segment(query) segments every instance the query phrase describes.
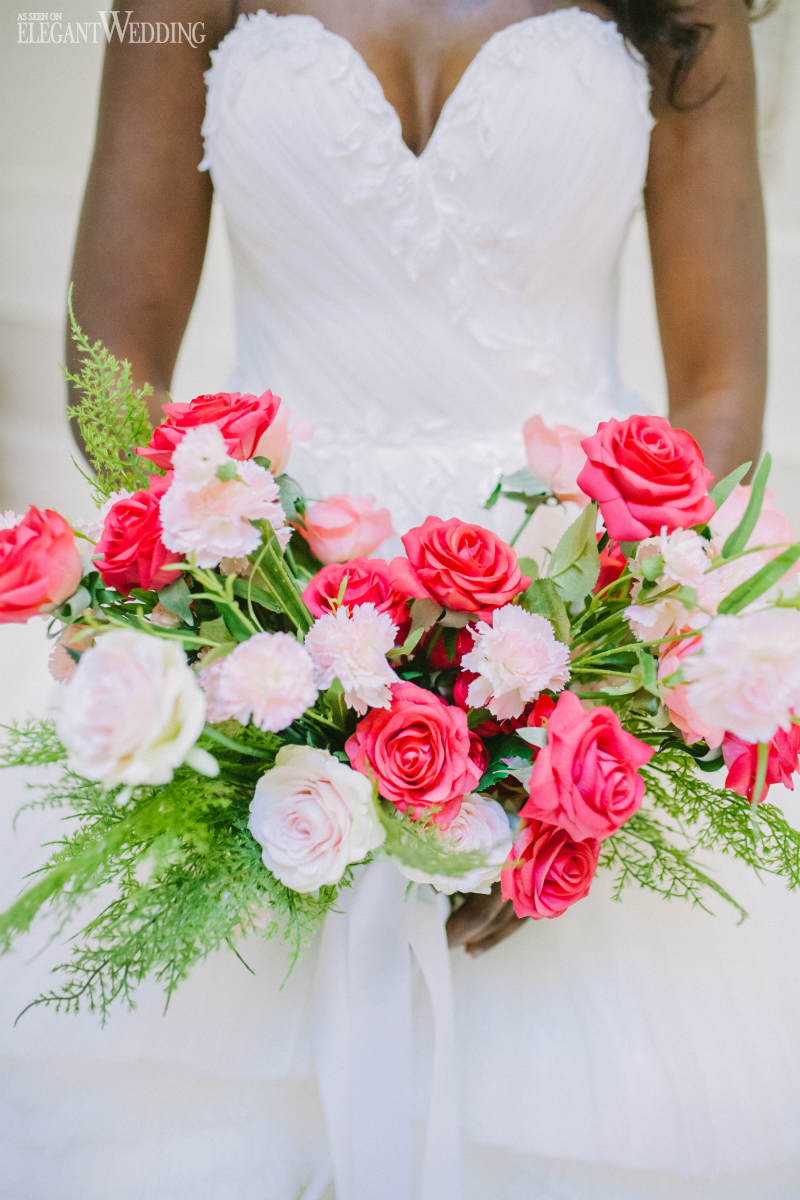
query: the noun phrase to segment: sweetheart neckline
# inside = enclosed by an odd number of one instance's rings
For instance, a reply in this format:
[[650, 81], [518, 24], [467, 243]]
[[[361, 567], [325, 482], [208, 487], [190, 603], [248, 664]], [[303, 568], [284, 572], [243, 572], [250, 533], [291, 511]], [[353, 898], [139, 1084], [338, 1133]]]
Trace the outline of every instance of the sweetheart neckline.
[[388, 99], [380, 79], [350, 39], [334, 30], [313, 14], [303, 13], [275, 13], [263, 7], [249, 12], [241, 13], [234, 25], [220, 41], [212, 56], [212, 64], [206, 76], [207, 83], [213, 72], [215, 56], [221, 47], [238, 33], [245, 31], [263, 17], [281, 21], [309, 23], [317, 27], [321, 34], [334, 44], [344, 47], [348, 54], [376, 90], [385, 109], [392, 116], [401, 150], [412, 163], [422, 164], [436, 140], [450, 111], [465, 92], [470, 78], [476, 73], [489, 49], [510, 34], [535, 25], [566, 17], [571, 20], [584, 17], [595, 28], [610, 29], [624, 47], [624, 38], [615, 20], [604, 18], [575, 4], [527, 16], [508, 24], [490, 34], [469, 61], [454, 87], [444, 101], [428, 138], [419, 153], [415, 152], [406, 140], [398, 111]]

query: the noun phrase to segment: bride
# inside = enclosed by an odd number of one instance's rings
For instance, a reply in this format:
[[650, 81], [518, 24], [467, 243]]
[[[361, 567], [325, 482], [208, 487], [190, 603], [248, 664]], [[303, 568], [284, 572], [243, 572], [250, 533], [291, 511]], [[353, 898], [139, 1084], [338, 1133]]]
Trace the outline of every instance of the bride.
[[[758, 454], [765, 388], [765, 248], [755, 137], [753, 74], [746, 0], [704, 0], [679, 10], [654, 0], [558, 6], [527, 0], [276, 5], [274, 13], [208, 0], [140, 0], [136, 17], [204, 20], [207, 39], [202, 49], [110, 43], [95, 150], [72, 270], [78, 320], [155, 386], [153, 414], [158, 419], [202, 266], [213, 186], [225, 212], [235, 277], [238, 360], [229, 390], [274, 391], [315, 430], [309, 446], [295, 449], [292, 471], [318, 493], [374, 494], [391, 507], [398, 532], [431, 513], [504, 523], [480, 507], [498, 473], [522, 462], [521, 424], [531, 415], [584, 428], [644, 406], [621, 385], [616, 362], [616, 271], [628, 224], [644, 189], [672, 420], [694, 433], [717, 475]], [[452, 964], [466, 1196], [535, 1200], [800, 1196], [798, 1037], [800, 978], [787, 947], [798, 924], [795, 900], [733, 871], [729, 884], [753, 915], [745, 927], [633, 892], [616, 906], [602, 883], [562, 921], [521, 924], [497, 896], [473, 898], [448, 925]], [[35, 1012], [2, 1038], [8, 1070], [4, 1124], [13, 1149], [9, 1197], [289, 1200], [334, 1196], [322, 1108], [311, 1066], [306, 1019], [315, 966], [311, 953], [281, 991], [283, 948], [256, 942], [246, 952], [255, 977], [221, 955], [206, 961], [161, 1018], [156, 990], [144, 990], [137, 1014], [121, 1014], [101, 1033], [89, 1019]], [[418, 1077], [429, 1073], [428, 1013], [420, 996], [414, 1018]], [[17, 969], [20, 1008], [36, 985], [33, 968]], [[404, 1166], [386, 1160], [385, 1196]], [[457, 1200], [447, 1187], [424, 1200]]]

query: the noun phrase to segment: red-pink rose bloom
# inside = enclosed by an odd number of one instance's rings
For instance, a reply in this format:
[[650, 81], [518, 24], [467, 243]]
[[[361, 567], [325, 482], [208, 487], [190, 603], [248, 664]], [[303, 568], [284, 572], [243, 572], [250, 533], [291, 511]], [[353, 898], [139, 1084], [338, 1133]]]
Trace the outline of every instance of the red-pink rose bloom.
[[[454, 643], [451, 647], [452, 656], [448, 651], [444, 630], [439, 627], [435, 627], [425, 639], [430, 647], [429, 652], [429, 664], [435, 670], [442, 670], [460, 667], [462, 657], [474, 648], [474, 637], [469, 628], [465, 627], [458, 630]], [[460, 707], [467, 706], [458, 702]]]
[[581, 442], [589, 460], [578, 476], [578, 484], [588, 497], [597, 501], [609, 536], [618, 542], [637, 542], [666, 528], [667, 532], [706, 523], [715, 511], [708, 492], [713, 480], [697, 444], [688, 432], [673, 428], [665, 417], [634, 415], [621, 422], [614, 419], [600, 423], [597, 433]]
[[559, 424], [549, 428], [538, 414], [526, 420], [523, 427], [527, 464], [532, 473], [548, 486], [554, 495], [562, 502], [569, 501], [583, 505], [587, 504], [587, 496], [578, 488], [577, 477], [586, 462], [586, 454], [581, 445], [585, 433], [572, 426]]
[[281, 399], [268, 390], [260, 396], [236, 393], [202, 394], [188, 403], [168, 403], [162, 407], [168, 418], [155, 430], [148, 446], [136, 451], [163, 470], [170, 469], [174, 450], [188, 430], [204, 424], [215, 424], [222, 432], [228, 452], [236, 460], [247, 460], [261, 455], [270, 458], [272, 473], [278, 475], [285, 465], [288, 446], [288, 431], [281, 427], [282, 437], [276, 441], [274, 428], [281, 406]]
[[11, 528], [0, 530], [0, 623], [25, 623], [31, 616], [54, 610], [77, 590], [82, 574], [81, 560], [71, 527], [59, 514], [52, 510], [41, 511], [32, 506], [21, 521]]
[[429, 598], [449, 609], [466, 613], [475, 613], [487, 620], [493, 610], [511, 602], [516, 595], [527, 588], [531, 580], [522, 576], [515, 551], [494, 533], [480, 526], [466, 523], [456, 518], [445, 520], [430, 515], [421, 526], [411, 529], [401, 538], [408, 558], [394, 560], [411, 596]]
[[653, 756], [655, 750], [624, 730], [612, 709], [603, 705], [587, 711], [573, 692], [560, 693], [556, 706], [547, 722], [547, 743], [537, 754], [530, 782], [530, 796], [519, 815], [559, 826], [575, 839], [608, 838], [640, 808], [645, 788], [644, 781], [638, 772]]
[[389, 709], [373, 709], [360, 721], [345, 747], [352, 766], [363, 773], [374, 775], [381, 796], [412, 817], [431, 819], [446, 829], [460, 809], [463, 796], [474, 789], [482, 773], [481, 768], [470, 756], [474, 752], [465, 713], [415, 684], [402, 682], [392, 686], [392, 701]]
[[573, 840], [564, 829], [535, 820], [522, 823], [501, 876], [501, 889], [503, 898], [512, 902], [516, 916], [537, 919], [557, 917], [588, 894], [596, 872], [601, 842], [596, 839]]
[[303, 598], [314, 618], [335, 611], [340, 602], [351, 610], [359, 604], [373, 603], [377, 611], [387, 613], [398, 628], [397, 642], [404, 640], [409, 626], [408, 597], [397, 584], [391, 564], [381, 559], [357, 558], [342, 564], [330, 564], [325, 566], [312, 577], [303, 592]]
[[306, 540], [313, 555], [324, 564], [343, 563], [367, 556], [394, 532], [389, 511], [384, 508], [376, 509], [374, 497], [356, 498], [345, 495], [336, 495], [309, 505], [302, 521], [296, 525], [297, 530]]
[[149, 488], [117, 501], [111, 508], [106, 517], [101, 538], [97, 545], [94, 563], [105, 584], [126, 595], [134, 588], [156, 591], [175, 581], [179, 573], [174, 569], [168, 569], [169, 564], [182, 561], [183, 555], [167, 550], [161, 539], [162, 527], [159, 512], [160, 499], [172, 482], [172, 476], [152, 476]]
[[[789, 731], [780, 730], [770, 741], [765, 783], [758, 802], [764, 802], [772, 784], [780, 783], [794, 791], [793, 775], [800, 773], [800, 726], [793, 724]], [[723, 755], [728, 771], [725, 786], [745, 797], [753, 804], [758, 764], [758, 746], [744, 741], [728, 732], [723, 743]]]
[[[617, 542], [607, 542], [600, 554], [600, 570], [597, 581], [593, 590], [595, 594], [601, 592], [619, 579], [627, 567], [627, 560]], [[602, 535], [597, 535], [599, 540]]]

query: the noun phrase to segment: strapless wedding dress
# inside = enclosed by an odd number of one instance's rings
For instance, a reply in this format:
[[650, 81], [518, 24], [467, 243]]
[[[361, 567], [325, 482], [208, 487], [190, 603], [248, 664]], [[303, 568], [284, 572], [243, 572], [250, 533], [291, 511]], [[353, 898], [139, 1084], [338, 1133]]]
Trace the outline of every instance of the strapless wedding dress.
[[[209, 76], [204, 157], [226, 216], [235, 276], [238, 354], [233, 388], [280, 393], [293, 414], [314, 424], [313, 441], [295, 449], [292, 470], [313, 493], [373, 494], [391, 508], [399, 532], [431, 513], [496, 522], [504, 533], [514, 515], [480, 508], [500, 469], [516, 469], [523, 460], [521, 424], [532, 413], [585, 428], [643, 405], [623, 387], [616, 364], [617, 268], [625, 233], [641, 195], [651, 126], [647, 69], [612, 24], [574, 7], [518, 22], [490, 38], [457, 84], [422, 155], [413, 155], [377, 80], [353, 47], [309, 16], [243, 16], [214, 53]], [[469, 1200], [635, 1200], [800, 1197], [800, 975], [797, 964], [798, 900], [735, 867], [713, 867], [753, 914], [745, 926], [632, 891], [617, 905], [600, 878], [588, 898], [558, 921], [531, 923], [482, 958], [451, 954], [463, 1140], [464, 1191]], [[323, 1114], [306, 1041], [317, 954], [313, 947], [282, 990], [284, 948], [251, 940], [244, 949], [252, 977], [231, 956], [214, 955], [182, 987], [164, 1018], [157, 989], [144, 987], [137, 1013], [119, 1012], [101, 1032], [90, 1015], [71, 1019], [35, 1009], [12, 1032], [9, 1019], [44, 983], [47, 966], [65, 955], [63, 946], [41, 948], [42, 931], [3, 964], [2, 1090], [0, 1195], [8, 1200], [186, 1200], [311, 1200], [332, 1194]], [[27, 818], [5, 868], [4, 899], [35, 856], [43, 825]], [[420, 993], [414, 1018], [416, 1068], [422, 1097], [431, 1063], [430, 1018]], [[26, 629], [5, 647], [25, 669], [32, 706], [45, 688], [27, 666], [38, 635]], [[6, 781], [5, 812], [17, 798]]]

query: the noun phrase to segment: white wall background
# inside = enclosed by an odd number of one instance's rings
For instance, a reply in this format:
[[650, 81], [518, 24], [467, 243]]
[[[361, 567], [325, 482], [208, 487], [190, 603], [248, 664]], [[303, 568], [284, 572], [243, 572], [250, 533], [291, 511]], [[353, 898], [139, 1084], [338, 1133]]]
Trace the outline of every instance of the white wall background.
[[[63, 420], [64, 389], [61, 375], [63, 306], [84, 177], [90, 155], [101, 62], [100, 46], [19, 46], [16, 40], [16, 8], [4, 0], [0, 13], [0, 84], [4, 121], [0, 129], [0, 425], [0, 508], [24, 509], [30, 502], [58, 507], [77, 518], [89, 509], [80, 477], [68, 466], [72, 448]], [[771, 378], [767, 441], [776, 458], [774, 489], [800, 529], [800, 490], [794, 482], [800, 469], [800, 408], [797, 381], [800, 377], [800, 31], [798, 0], [785, 0], [778, 13], [755, 28], [760, 81], [764, 171], [770, 223], [772, 299]], [[178, 399], [221, 387], [230, 364], [232, 341], [230, 291], [224, 237], [217, 212], [200, 291], [180, 357], [172, 392]], [[663, 403], [664, 385], [653, 310], [644, 228], [637, 222], [626, 253], [623, 295], [623, 365], [630, 385]]]

